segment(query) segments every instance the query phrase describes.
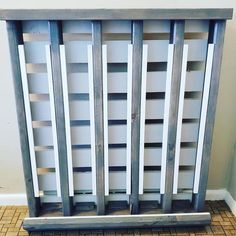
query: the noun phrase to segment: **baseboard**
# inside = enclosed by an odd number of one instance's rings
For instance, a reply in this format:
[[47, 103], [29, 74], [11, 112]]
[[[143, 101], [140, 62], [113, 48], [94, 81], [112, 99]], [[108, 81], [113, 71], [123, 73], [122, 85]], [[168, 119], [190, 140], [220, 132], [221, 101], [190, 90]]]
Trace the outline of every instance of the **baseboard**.
[[[234, 215], [236, 216], [236, 202], [231, 195], [226, 189], [218, 189], [216, 190], [207, 190], [206, 196], [206, 200], [210, 201], [225, 200], [225, 201], [230, 208]], [[27, 205], [27, 201], [26, 194], [22, 193], [23, 194], [0, 194], [0, 206], [11, 205]]]
[[227, 191], [226, 194], [225, 199], [224, 199], [227, 204], [230, 208], [233, 214], [236, 216], [236, 200], [234, 200], [231, 194]]
[[0, 204], [1, 206], [12, 205], [18, 205], [16, 206], [23, 205], [27, 205], [27, 201], [26, 194], [24, 193], [20, 194], [0, 194]]
[[225, 198], [227, 191], [226, 189], [218, 189], [214, 190], [207, 190], [206, 195], [206, 200], [210, 201], [214, 201], [225, 200]]

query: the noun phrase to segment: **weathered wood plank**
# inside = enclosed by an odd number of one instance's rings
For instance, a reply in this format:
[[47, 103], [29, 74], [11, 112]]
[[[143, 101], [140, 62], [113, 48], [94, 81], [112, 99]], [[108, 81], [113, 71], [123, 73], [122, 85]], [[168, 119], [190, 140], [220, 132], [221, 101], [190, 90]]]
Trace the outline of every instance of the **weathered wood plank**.
[[104, 184], [104, 141], [103, 137], [104, 133], [103, 116], [103, 87], [102, 64], [102, 26], [100, 21], [92, 21], [92, 34], [93, 56], [93, 73], [94, 95], [94, 104], [95, 126], [95, 142], [96, 164], [96, 186], [97, 208], [97, 214], [102, 216], [105, 212], [105, 208], [104, 193], [105, 189]]
[[210, 213], [183, 213], [178, 214], [162, 214], [140, 215], [117, 215], [95, 216], [86, 216], [64, 217], [48, 217], [26, 218], [23, 223], [24, 229], [30, 231], [60, 230], [67, 229], [65, 230], [80, 229], [91, 229], [116, 228], [144, 228], [149, 227], [172, 226], [201, 225], [205, 225], [210, 224], [211, 218]]
[[63, 100], [63, 93], [62, 86], [60, 54], [60, 46], [63, 42], [62, 40], [61, 23], [57, 21], [48, 21], [48, 25], [50, 37], [51, 52], [52, 74], [53, 85], [55, 106], [56, 124], [57, 132], [58, 152], [60, 179], [61, 192], [63, 212], [64, 215], [67, 216], [71, 215], [72, 207], [72, 199], [69, 195], [69, 188], [68, 171], [67, 154], [66, 143], [65, 126], [65, 122]]
[[40, 205], [40, 201], [38, 197], [36, 199], [34, 192], [31, 164], [30, 156], [29, 143], [28, 139], [27, 130], [26, 116], [24, 102], [22, 83], [18, 49], [18, 45], [23, 45], [23, 39], [21, 23], [16, 21], [7, 21], [7, 27], [9, 43], [11, 59], [13, 80], [15, 93], [16, 104], [18, 120], [19, 131], [21, 147], [22, 159], [26, 188], [27, 198], [29, 210], [29, 214], [32, 218], [38, 216], [39, 212]]
[[171, 211], [172, 203], [173, 185], [174, 173], [175, 155], [175, 151], [177, 127], [178, 113], [179, 95], [181, 78], [182, 62], [183, 54], [184, 36], [184, 32], [185, 22], [181, 20], [172, 21], [171, 25], [170, 40], [170, 44], [174, 44], [174, 49], [173, 62], [171, 84], [171, 89], [170, 106], [168, 128], [168, 141], [166, 163], [166, 167], [165, 188], [165, 192], [162, 196], [162, 207], [164, 212], [167, 213]]
[[194, 195], [194, 207], [196, 211], [202, 211], [204, 210], [206, 191], [207, 186], [209, 165], [211, 152], [212, 141], [214, 125], [216, 108], [217, 99], [219, 84], [222, 57], [223, 49], [224, 37], [226, 22], [222, 20], [211, 21], [210, 25], [208, 43], [214, 43], [214, 51], [212, 64], [211, 81], [208, 102], [207, 114], [206, 121], [204, 139], [202, 157], [199, 186], [198, 193]]
[[131, 20], [152, 19], [164, 19], [168, 20], [187, 19], [232, 19], [233, 10], [232, 8], [204, 9], [196, 9], [191, 8], [187, 9], [16, 9], [0, 9], [0, 20], [71, 20], [86, 19], [90, 20], [127, 19]]
[[137, 214], [139, 210], [139, 156], [140, 134], [140, 123], [141, 101], [141, 97], [142, 75], [142, 59], [143, 37], [143, 21], [132, 21], [132, 41], [133, 47], [132, 70], [132, 110], [131, 133], [131, 185], [130, 206], [131, 214]]

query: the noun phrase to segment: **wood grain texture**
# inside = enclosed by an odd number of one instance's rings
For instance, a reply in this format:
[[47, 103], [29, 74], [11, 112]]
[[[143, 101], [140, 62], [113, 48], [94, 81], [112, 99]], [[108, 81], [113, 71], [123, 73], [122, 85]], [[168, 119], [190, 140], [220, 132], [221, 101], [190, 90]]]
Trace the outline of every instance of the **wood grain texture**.
[[210, 224], [211, 218], [210, 213], [185, 213], [181, 214], [164, 214], [142, 215], [134, 215], [136, 216], [125, 215], [113, 216], [115, 215], [101, 216], [89, 216], [81, 217], [77, 216], [73, 217], [53, 217], [49, 218], [47, 217], [27, 218], [24, 220], [23, 225], [24, 229], [30, 231], [50, 230], [77, 229], [91, 229], [113, 228], [113, 229], [120, 228], [136, 228], [151, 227], [170, 226], [203, 225]]
[[29, 214], [31, 217], [35, 217], [39, 215], [39, 210], [40, 200], [34, 196], [34, 189], [33, 184], [31, 164], [29, 146], [27, 131], [26, 117], [25, 110], [23, 94], [22, 81], [20, 69], [19, 55], [18, 50], [18, 45], [23, 44], [23, 40], [22, 29], [21, 23], [16, 21], [7, 21], [7, 27], [9, 43], [11, 59], [13, 80], [14, 86], [17, 113], [20, 139], [21, 147], [22, 160], [24, 173], [25, 184], [26, 188], [27, 198], [29, 210]]
[[97, 214], [102, 216], [105, 212], [104, 191], [105, 191], [104, 182], [104, 141], [103, 137], [104, 133], [103, 116], [103, 87], [102, 64], [102, 26], [100, 21], [92, 21], [92, 33], [93, 55], [93, 74], [94, 94], [94, 98], [95, 132], [95, 144], [96, 166], [96, 186], [97, 208]]
[[65, 121], [63, 101], [62, 80], [61, 76], [60, 59], [60, 52], [59, 45], [62, 44], [62, 40], [61, 23], [57, 21], [48, 21], [48, 25], [50, 37], [51, 51], [52, 73], [53, 86], [54, 92], [55, 109], [56, 121], [57, 132], [58, 150], [59, 166], [60, 176], [60, 181], [62, 202], [63, 214], [67, 216], [71, 215], [72, 207], [72, 200], [69, 194], [68, 166], [67, 159], [66, 137], [65, 132]]
[[224, 37], [226, 22], [223, 20], [217, 20], [210, 23], [208, 43], [212, 43], [215, 45], [212, 66], [211, 82], [210, 87], [208, 104], [205, 130], [203, 147], [201, 168], [200, 175], [198, 194], [194, 194], [194, 207], [196, 211], [202, 211], [204, 210], [206, 191], [207, 186], [209, 165], [211, 153], [212, 142], [214, 125], [216, 108], [217, 98], [219, 85], [221, 66], [223, 50]]
[[112, 19], [110, 20], [121, 19], [135, 20], [148, 19], [164, 19], [168, 20], [187, 19], [232, 19], [233, 9], [231, 8], [225, 8], [205, 9], [201, 8], [197, 9], [190, 8], [188, 9], [16, 9], [0, 9], [0, 20], [65, 20], [74, 20], [78, 19], [97, 20], [105, 20]]
[[162, 197], [162, 208], [165, 213], [171, 212], [172, 204], [173, 183], [174, 175], [175, 151], [177, 128], [178, 111], [179, 97], [181, 77], [182, 63], [183, 54], [184, 36], [184, 32], [185, 22], [181, 20], [176, 21], [171, 22], [170, 44], [174, 44], [173, 65], [172, 69], [171, 88], [170, 106], [168, 128], [168, 141], [166, 163], [166, 169], [165, 188], [165, 192]]
[[140, 123], [141, 101], [141, 97], [142, 75], [142, 58], [143, 36], [143, 21], [132, 21], [132, 41], [133, 47], [132, 70], [132, 109], [131, 132], [131, 185], [130, 206], [131, 214], [137, 214], [139, 210], [139, 156], [140, 134]]

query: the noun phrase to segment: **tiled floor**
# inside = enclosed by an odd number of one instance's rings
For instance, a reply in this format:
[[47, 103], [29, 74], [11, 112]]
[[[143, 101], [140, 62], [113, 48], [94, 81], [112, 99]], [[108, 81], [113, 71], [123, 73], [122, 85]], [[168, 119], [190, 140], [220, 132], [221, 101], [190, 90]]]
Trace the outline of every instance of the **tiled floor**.
[[[210, 226], [202, 227], [195, 227], [169, 228], [147, 229], [143, 229], [127, 230], [123, 229], [114, 231], [114, 230], [85, 231], [80, 231], [56, 232], [32, 233], [31, 236], [36, 236], [43, 235], [41, 236], [66, 235], [70, 236], [87, 235], [139, 235], [173, 235], [192, 236], [196, 235], [200, 236], [207, 235], [232, 235], [236, 236], [236, 219], [230, 211], [228, 207], [224, 201], [216, 201], [212, 202], [207, 202], [207, 208], [212, 214], [212, 222]], [[23, 236], [28, 234], [22, 227], [22, 221], [27, 215], [27, 207], [0, 206], [0, 236]]]

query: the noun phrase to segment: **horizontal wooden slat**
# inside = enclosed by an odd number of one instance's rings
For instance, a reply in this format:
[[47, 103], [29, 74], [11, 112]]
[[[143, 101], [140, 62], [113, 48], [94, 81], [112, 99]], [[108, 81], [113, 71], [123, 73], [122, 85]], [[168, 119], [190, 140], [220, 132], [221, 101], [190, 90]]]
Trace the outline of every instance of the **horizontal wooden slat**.
[[89, 20], [93, 19], [98, 20], [104, 20], [127, 19], [132, 20], [137, 19], [172, 19], [176, 20], [181, 19], [232, 19], [233, 8], [217, 8], [211, 9], [203, 8], [195, 9], [191, 8], [187, 9], [164, 9], [158, 8], [160, 9], [49, 9], [8, 9], [2, 9], [0, 12], [0, 20], [40, 20], [44, 19], [53, 20], [64, 20], [85, 19]]
[[[143, 187], [144, 185], [144, 190], [146, 189], [150, 190], [151, 189], [160, 189], [160, 180], [161, 172], [159, 171], [144, 171], [144, 182]], [[192, 170], [187, 170], [185, 171], [180, 171], [179, 174], [179, 183], [178, 188], [185, 188], [189, 189], [192, 188], [194, 173], [194, 171]]]
[[44, 127], [42, 128], [34, 128], [34, 134], [35, 146], [53, 146], [52, 128], [53, 127]]
[[[88, 73], [68, 73], [68, 85], [69, 93], [88, 93]], [[126, 86], [127, 73], [118, 72], [120, 73], [108, 73], [108, 93], [127, 93], [127, 84]], [[165, 90], [166, 72], [147, 72], [147, 92], [164, 92]], [[48, 93], [48, 89], [47, 80], [46, 74], [42, 73], [35, 74], [28, 74], [29, 87], [30, 93]], [[187, 73], [186, 86], [185, 91], [202, 91], [204, 72], [202, 71], [191, 71]]]
[[126, 172], [122, 171], [124, 172], [115, 171], [117, 172], [109, 172], [109, 189], [112, 190], [125, 190], [126, 188]]
[[209, 22], [210, 21], [202, 19], [204, 20], [186, 20], [185, 23], [185, 32], [193, 33], [200, 32], [208, 32], [209, 28]]
[[49, 42], [35, 41], [33, 42], [26, 42], [24, 43], [25, 47], [26, 63], [46, 63], [45, 46], [47, 44], [49, 44]]
[[[87, 45], [91, 43], [90, 41], [66, 41], [65, 44], [67, 63], [87, 63], [88, 59], [87, 54]], [[108, 63], [127, 63], [128, 57], [127, 53], [129, 41], [122, 40], [124, 41], [104, 41], [107, 46], [107, 59]], [[148, 45], [148, 62], [167, 62], [167, 55], [169, 40], [144, 40], [143, 42]], [[42, 41], [37, 41], [33, 42], [25, 42], [26, 63], [45, 63], [46, 59], [44, 49], [46, 42]], [[185, 40], [185, 44], [189, 45], [188, 61], [200, 61], [205, 60], [205, 53], [207, 46], [207, 39], [193, 39], [191, 40]]]
[[[90, 144], [90, 126], [74, 126], [71, 130], [72, 140], [72, 144]], [[34, 128], [34, 132], [35, 144], [37, 146], [48, 146], [53, 145], [52, 138], [51, 127], [41, 127], [39, 128]], [[145, 143], [153, 143], [162, 142], [162, 124], [146, 124], [145, 131]], [[126, 125], [109, 125], [109, 143], [112, 144], [126, 143]], [[181, 142], [197, 142], [197, 137], [198, 123], [184, 123], [183, 126]]]
[[[91, 172], [74, 172], [73, 176], [74, 182], [74, 190], [87, 191], [92, 191], [92, 176]], [[126, 171], [109, 171], [109, 190], [126, 190]], [[160, 171], [144, 171], [144, 181], [143, 188], [149, 190], [156, 190], [160, 189]], [[39, 189], [46, 191], [56, 191], [56, 181], [54, 172], [39, 174]], [[192, 188], [194, 174], [193, 170], [184, 170], [179, 172], [179, 177], [178, 188], [188, 189]]]
[[65, 48], [67, 63], [87, 63], [88, 61], [87, 48], [88, 44], [91, 44], [91, 41], [67, 41], [69, 42], [65, 42]]
[[204, 61], [206, 58], [207, 40], [208, 39], [192, 39], [190, 40], [185, 40], [184, 43], [188, 45], [188, 61]]
[[29, 93], [45, 93], [45, 94], [49, 92], [48, 87], [47, 74], [45, 73], [36, 73], [32, 74], [28, 74], [28, 79]]
[[55, 172], [49, 172], [51, 173], [46, 173], [38, 175], [39, 185], [39, 190], [48, 191], [55, 191], [57, 190], [56, 183], [56, 177]]
[[90, 20], [86, 21], [80, 20], [82, 21], [78, 21], [66, 20], [68, 21], [63, 21], [63, 33], [90, 33], [91, 35], [92, 31], [92, 25]]
[[[80, 203], [87, 202], [95, 202], [95, 196], [91, 194], [76, 194], [74, 197], [74, 201], [75, 203], [80, 202]], [[123, 193], [111, 192], [109, 196], [106, 197], [106, 201], [128, 201], [129, 196]], [[149, 193], [147, 192], [139, 196], [139, 200], [142, 201], [156, 201], [160, 202], [161, 197], [159, 193]], [[173, 200], [187, 200], [191, 201], [192, 199], [192, 195], [191, 190], [182, 190], [177, 194], [173, 195]], [[44, 203], [60, 202], [60, 199], [55, 195], [50, 195], [44, 194], [44, 195], [40, 197], [41, 202]]]
[[55, 168], [55, 166], [54, 155], [53, 150], [47, 150], [43, 151], [36, 151], [36, 163], [38, 168]]
[[74, 184], [74, 188], [75, 192], [77, 190], [88, 190], [92, 191], [92, 173], [90, 172], [82, 172], [80, 173], [78, 172], [73, 174]]
[[170, 21], [168, 20], [161, 21], [159, 20], [145, 20], [143, 23], [143, 32], [146, 33], [169, 33], [170, 31]]
[[112, 21], [114, 20], [109, 20], [111, 21], [103, 21], [102, 25], [102, 29], [103, 33], [131, 33], [131, 21], [125, 20], [120, 21], [118, 20]]
[[[103, 21], [103, 33], [131, 33], [131, 21], [125, 20], [127, 21], [121, 20], [112, 20], [108, 21]], [[78, 21], [68, 20], [63, 22], [63, 33], [79, 33], [86, 34], [91, 33], [91, 21], [84, 21], [82, 20]], [[170, 29], [170, 20], [144, 20], [144, 33], [169, 33]], [[47, 21], [23, 21], [23, 33], [39, 34], [43, 34], [47, 33]], [[186, 20], [185, 27], [185, 32], [208, 32], [208, 20]]]
[[23, 33], [40, 34], [44, 34], [48, 33], [48, 23], [47, 19], [39, 21], [34, 20], [30, 21], [23, 21], [22, 24]]
[[[110, 100], [108, 103], [108, 120], [125, 120], [127, 116], [126, 112], [127, 100]], [[70, 116], [71, 120], [89, 120], [90, 116], [89, 115], [89, 101], [74, 101], [70, 102]], [[41, 101], [39, 102], [31, 102], [32, 118], [35, 121], [46, 121], [51, 120], [50, 113], [50, 106], [49, 101]], [[147, 103], [146, 110], [146, 119], [163, 119], [164, 105], [164, 99], [148, 99], [146, 103]], [[183, 117], [184, 119], [195, 118], [199, 118], [200, 114], [201, 101], [198, 99], [185, 99], [184, 108], [184, 112]]]
[[26, 218], [24, 221], [23, 226], [25, 230], [32, 231], [49, 230], [82, 229], [94, 229], [113, 228], [141, 228], [164, 226], [175, 226], [198, 225], [203, 225], [210, 224], [211, 218], [210, 213], [201, 212], [203, 213], [184, 213], [162, 214], [140, 215], [131, 216], [129, 215], [122, 215], [92, 216], [87, 216], [65, 217], [55, 217], [47, 218], [49, 217]]
[[[73, 174], [74, 184], [74, 190], [92, 191], [92, 177], [91, 172], [77, 172]], [[40, 190], [49, 191], [56, 191], [56, 182], [55, 173], [51, 173], [40, 174], [39, 177], [39, 188]]]
[[[91, 167], [91, 150], [88, 148], [81, 148], [72, 150], [73, 162], [73, 167]], [[161, 166], [161, 148], [155, 147], [157, 148], [149, 148], [144, 148], [144, 166]], [[109, 166], [126, 166], [126, 148], [109, 148]], [[55, 168], [55, 166], [53, 154], [53, 150], [46, 150], [44, 151], [36, 151], [37, 168]], [[186, 147], [182, 147], [180, 154], [180, 166], [194, 166], [195, 164], [196, 148]]]

